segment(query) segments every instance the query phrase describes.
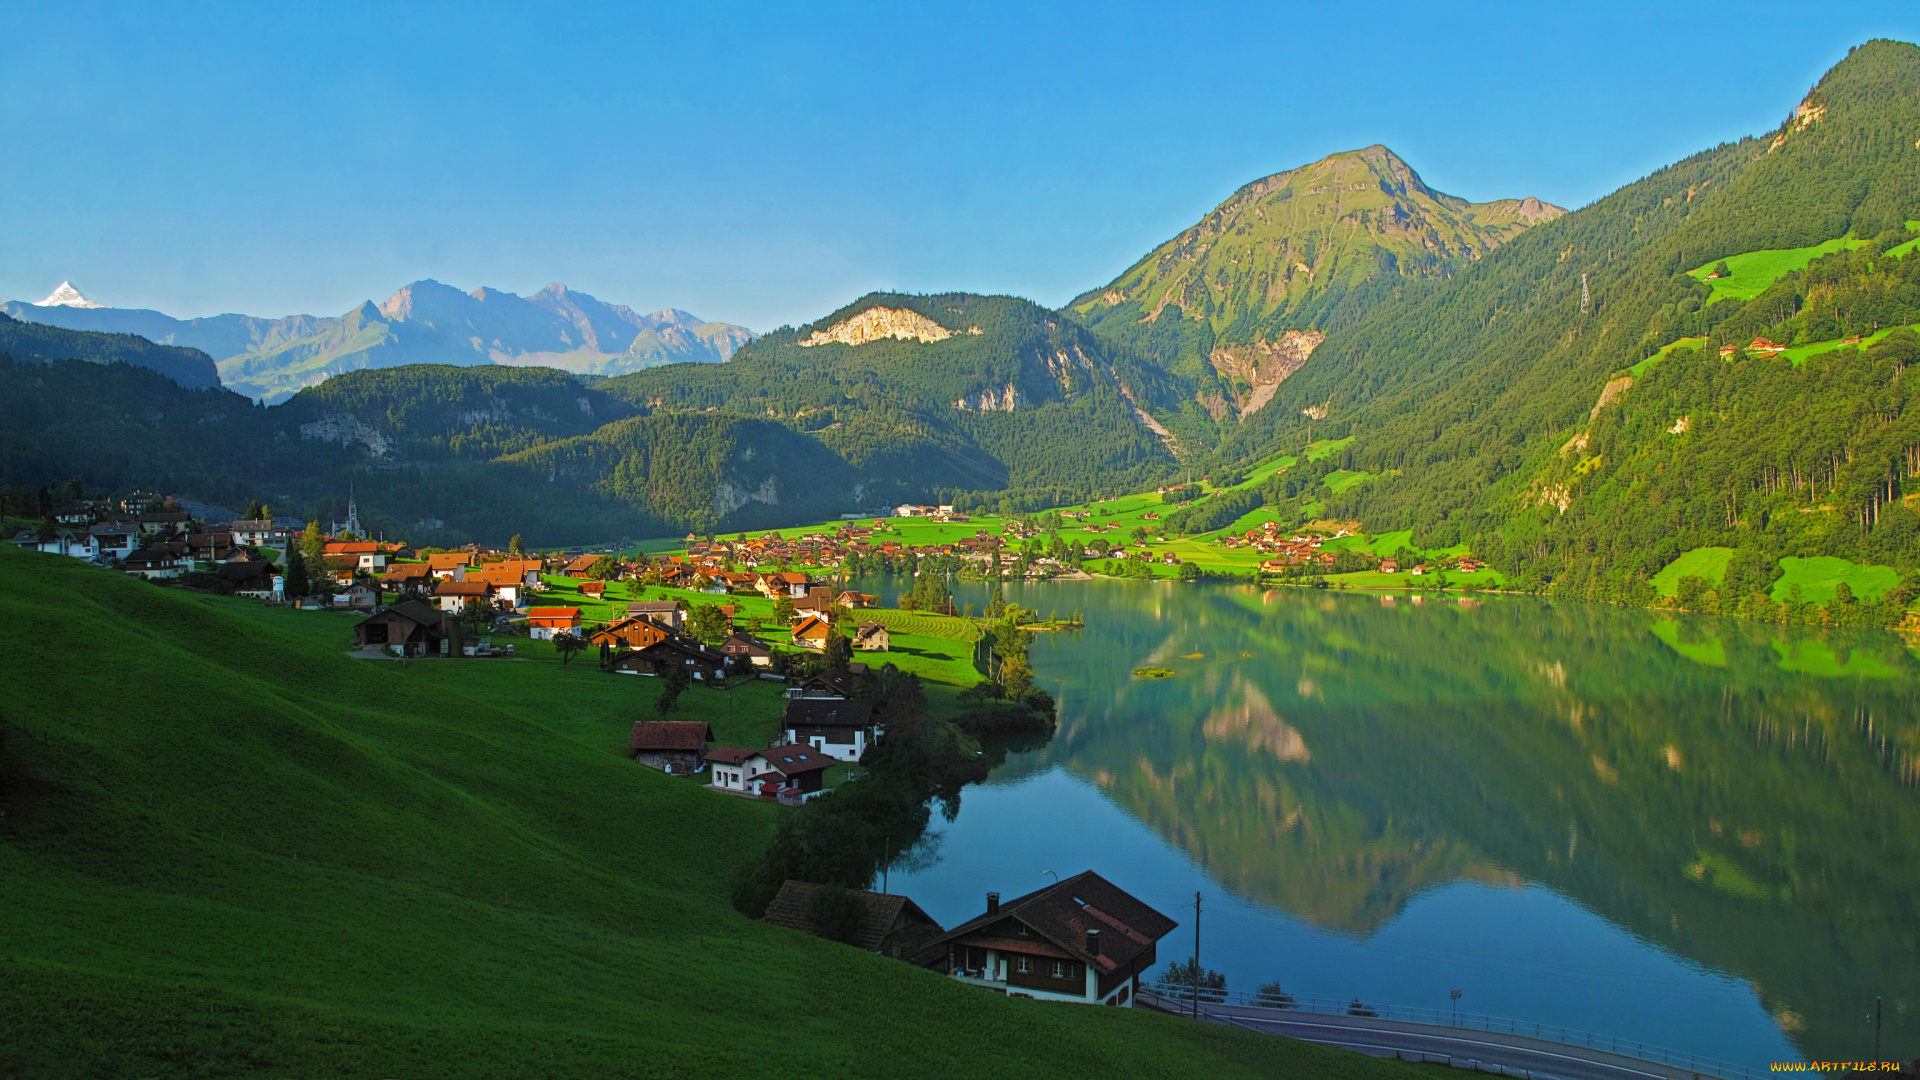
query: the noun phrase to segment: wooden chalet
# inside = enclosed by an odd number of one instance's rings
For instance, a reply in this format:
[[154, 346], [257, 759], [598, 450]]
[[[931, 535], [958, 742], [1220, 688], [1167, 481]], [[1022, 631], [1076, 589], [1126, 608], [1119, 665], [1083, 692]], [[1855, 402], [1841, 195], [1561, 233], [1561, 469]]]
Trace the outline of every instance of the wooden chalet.
[[643, 649], [662, 641], [671, 636], [668, 630], [646, 618], [631, 616], [616, 621], [594, 632], [589, 639], [593, 645], [609, 647], [615, 649]]
[[752, 635], [743, 631], [734, 631], [720, 646], [721, 653], [730, 659], [743, 658], [756, 667], [770, 667], [772, 663], [772, 649], [767, 643]]
[[859, 890], [847, 890], [858, 901], [860, 913], [856, 924], [848, 927], [824, 927], [817, 925], [814, 916], [824, 886], [791, 880], [785, 881], [764, 915], [764, 921], [812, 935], [833, 938], [863, 950], [897, 958], [915, 957], [928, 941], [944, 932], [939, 924], [907, 897]]
[[693, 639], [669, 636], [653, 645], [618, 655], [611, 661], [610, 670], [618, 673], [648, 675], [662, 675], [671, 667], [684, 667], [695, 681], [710, 681], [718, 677], [724, 668], [725, 656]]
[[448, 653], [450, 636], [458, 635], [443, 612], [420, 600], [408, 599], [386, 607], [358, 623], [353, 630], [357, 649], [385, 649], [406, 656], [438, 656]]
[[493, 587], [489, 583], [479, 580], [441, 580], [434, 588], [434, 599], [443, 611], [456, 614], [463, 613], [470, 606], [476, 605], [491, 606], [493, 599]]
[[684, 614], [678, 601], [635, 601], [628, 604], [627, 614], [632, 617], [639, 617], [648, 619], [670, 631], [678, 631], [684, 623]]
[[630, 740], [630, 756], [637, 762], [674, 775], [695, 774], [703, 768], [708, 745], [712, 740], [711, 728], [707, 723], [690, 721], [639, 721], [634, 724]]
[[276, 575], [271, 564], [257, 560], [226, 562], [217, 572], [221, 590], [231, 590], [233, 595], [258, 599], [269, 599], [274, 596]]
[[867, 670], [865, 664], [851, 665], [846, 673], [824, 670], [793, 682], [785, 690], [789, 700], [808, 699], [831, 700], [845, 700], [851, 697], [855, 675], [862, 674]]
[[857, 762], [879, 733], [872, 720], [872, 705], [866, 702], [824, 699], [798, 699], [788, 701], [783, 721], [782, 738], [789, 743], [807, 745], [824, 754], [842, 761]]
[[824, 651], [832, 629], [827, 621], [817, 616], [806, 616], [792, 629], [792, 641], [796, 646], [816, 651]]
[[577, 576], [587, 573], [601, 556], [594, 554], [583, 554], [569, 561], [563, 568], [563, 573], [569, 576]]
[[853, 648], [859, 651], [890, 651], [890, 636], [886, 625], [876, 622], [866, 622], [858, 625], [852, 639]]
[[998, 893], [988, 892], [986, 912], [925, 943], [916, 962], [963, 981], [1009, 994], [1047, 1000], [1132, 1007], [1141, 973], [1156, 964], [1156, 943], [1179, 924], [1089, 870], [1003, 904]]

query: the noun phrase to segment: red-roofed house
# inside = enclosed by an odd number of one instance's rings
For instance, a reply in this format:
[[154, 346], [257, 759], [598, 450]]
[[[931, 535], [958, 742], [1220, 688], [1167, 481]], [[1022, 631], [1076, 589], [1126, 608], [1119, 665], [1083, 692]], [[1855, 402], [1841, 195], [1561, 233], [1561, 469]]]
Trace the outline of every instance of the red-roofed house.
[[526, 610], [530, 636], [535, 639], [550, 640], [557, 634], [564, 633], [578, 637], [582, 626], [581, 609], [573, 607], [533, 607]]

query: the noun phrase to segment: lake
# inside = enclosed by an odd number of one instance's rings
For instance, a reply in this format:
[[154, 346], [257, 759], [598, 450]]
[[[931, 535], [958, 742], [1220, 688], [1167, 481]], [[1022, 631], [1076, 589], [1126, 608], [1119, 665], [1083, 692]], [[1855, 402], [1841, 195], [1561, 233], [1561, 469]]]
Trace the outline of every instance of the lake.
[[[1770, 1060], [1868, 1058], [1875, 996], [1884, 997], [1884, 1057], [1920, 1057], [1920, 663], [1893, 633], [1834, 632], [1518, 597], [1458, 598], [1208, 585], [1098, 581], [1009, 585], [1008, 599], [1041, 612], [1084, 612], [1085, 631], [1038, 635], [1031, 656], [1039, 680], [1059, 701], [1059, 733], [1045, 748], [1011, 755], [928, 840], [889, 880], [947, 926], [979, 913], [989, 889], [1011, 897], [1092, 868], [1181, 922], [1159, 950], [1162, 963], [1192, 955], [1193, 893], [1203, 894], [1201, 959], [1241, 992], [1276, 979], [1291, 994], [1448, 1010], [1455, 989], [1461, 1010], [1595, 1031], [1761, 1068]], [[1170, 678], [1135, 677], [1136, 666], [1172, 669]], [[984, 590], [964, 585], [957, 599], [982, 605]]]

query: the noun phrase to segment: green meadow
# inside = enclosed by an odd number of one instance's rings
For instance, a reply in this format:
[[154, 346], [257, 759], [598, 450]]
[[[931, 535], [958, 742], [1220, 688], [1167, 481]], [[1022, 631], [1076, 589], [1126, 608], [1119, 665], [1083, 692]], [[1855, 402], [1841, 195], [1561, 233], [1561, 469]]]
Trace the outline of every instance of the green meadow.
[[[1714, 289], [1708, 303], [1729, 298], [1745, 301], [1753, 299], [1784, 275], [1804, 268], [1816, 258], [1842, 250], [1851, 250], [1865, 245], [1869, 241], [1852, 238], [1840, 238], [1812, 246], [1792, 249], [1764, 250], [1731, 256], [1724, 260], [1732, 272], [1730, 276], [1707, 282]], [[1704, 280], [1722, 260], [1715, 261], [1687, 272], [1691, 276]]]
[[1725, 547], [1704, 547], [1685, 552], [1665, 567], [1651, 579], [1658, 595], [1665, 597], [1677, 596], [1680, 578], [1690, 576], [1703, 578], [1718, 587], [1723, 578], [1736, 549]]
[[1788, 557], [1779, 560], [1784, 574], [1772, 587], [1770, 596], [1776, 603], [1790, 600], [1795, 585], [1800, 587], [1802, 601], [1823, 604], [1835, 599], [1838, 585], [1845, 582], [1859, 601], [1871, 602], [1899, 584], [1899, 573], [1892, 567], [1862, 564], [1832, 556], [1817, 556], [1804, 558]]
[[[0, 1075], [26, 1077], [735, 1077], [769, 1070], [796, 1077], [1003, 1076], [1383, 1077], [1415, 1075], [1399, 1064], [1144, 1012], [1011, 1001], [890, 960], [746, 919], [727, 903], [735, 872], [765, 845], [781, 808], [713, 793], [633, 764], [618, 751], [631, 720], [651, 714], [658, 681], [609, 675], [529, 645], [518, 660], [365, 661], [344, 653], [353, 616], [279, 609], [159, 587], [60, 557], [0, 550], [0, 610], [22, 633], [9, 651], [11, 677], [0, 682], [0, 772], [12, 807], [0, 831], [0, 1005], [8, 1014]], [[764, 726], [778, 704], [764, 693], [690, 689], [680, 714]]]

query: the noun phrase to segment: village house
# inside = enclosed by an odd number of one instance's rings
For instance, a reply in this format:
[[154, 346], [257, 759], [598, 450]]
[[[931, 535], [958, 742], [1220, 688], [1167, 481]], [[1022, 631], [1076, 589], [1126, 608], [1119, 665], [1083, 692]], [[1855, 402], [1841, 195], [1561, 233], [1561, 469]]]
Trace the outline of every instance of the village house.
[[815, 936], [836, 937], [857, 948], [898, 959], [915, 957], [928, 941], [944, 933], [940, 925], [909, 899], [902, 896], [854, 890], [848, 892], [861, 905], [857, 926], [850, 928], [818, 927], [813, 919], [819, 896], [825, 886], [789, 880], [784, 883], [764, 915], [764, 921]]
[[330, 542], [325, 545], [324, 554], [331, 556], [350, 556], [354, 561], [354, 569], [364, 572], [384, 570], [388, 561], [388, 554], [383, 544], [370, 541], [357, 541], [353, 542]]
[[384, 585], [398, 590], [412, 592], [430, 592], [435, 583], [429, 566], [424, 563], [400, 563], [389, 566], [380, 579]]
[[804, 618], [793, 628], [791, 636], [795, 646], [815, 651], [824, 651], [832, 629], [826, 620], [818, 616], [811, 615]]
[[363, 581], [353, 581], [334, 592], [331, 597], [332, 606], [337, 609], [348, 610], [372, 610], [379, 606], [380, 593], [378, 588]]
[[711, 727], [704, 722], [674, 721], [639, 721], [634, 723], [630, 741], [630, 756], [637, 762], [673, 775], [688, 775], [699, 772], [703, 768], [708, 744], [712, 739]]
[[855, 675], [864, 674], [867, 668], [864, 663], [850, 664], [847, 672], [820, 671], [797, 681], [787, 687], [785, 693], [788, 700], [847, 700], [851, 698]]
[[737, 663], [741, 657], [756, 667], [771, 667], [773, 652], [767, 643], [748, 633], [736, 630], [723, 641], [720, 647], [721, 653]]
[[435, 587], [433, 595], [441, 610], [455, 614], [464, 613], [470, 606], [477, 605], [491, 606], [493, 602], [493, 590], [491, 585], [483, 581], [464, 581], [447, 579], [439, 582]]
[[450, 633], [457, 633], [444, 613], [422, 601], [409, 599], [389, 606], [364, 619], [353, 628], [357, 649], [384, 649], [399, 655], [414, 657], [446, 655]]
[[187, 528], [191, 522], [191, 515], [183, 511], [159, 512], [138, 514], [135, 519], [144, 535], [165, 535]]
[[853, 648], [860, 651], [890, 651], [890, 637], [886, 625], [876, 622], [866, 622], [858, 625], [852, 639]]
[[127, 573], [151, 580], [183, 576], [187, 571], [187, 566], [181, 556], [165, 548], [143, 548], [132, 553], [122, 562], [121, 569]]
[[426, 562], [432, 575], [437, 579], [459, 581], [464, 579], [466, 568], [471, 565], [475, 557], [469, 552], [442, 552], [426, 556]]
[[670, 637], [670, 631], [651, 621], [640, 617], [628, 617], [610, 624], [594, 632], [589, 639], [591, 644], [616, 649], [644, 649]]
[[720, 675], [725, 665], [724, 655], [693, 639], [669, 636], [647, 647], [619, 655], [611, 663], [610, 670], [621, 674], [662, 675], [671, 667], [680, 667], [688, 671], [692, 679], [704, 682], [711, 681]]
[[519, 608], [524, 604], [526, 589], [524, 574], [499, 564], [486, 564], [479, 567], [465, 568], [464, 583], [484, 582], [492, 587], [494, 599], [513, 608]]
[[77, 532], [64, 528], [55, 530], [44, 539], [34, 530], [23, 530], [15, 535], [15, 543], [28, 550], [33, 550], [90, 560], [98, 558], [102, 553], [98, 540], [90, 531]]
[[526, 610], [529, 636], [537, 640], [552, 640], [556, 635], [565, 634], [578, 637], [582, 626], [582, 613], [579, 607], [531, 607]]
[[590, 571], [601, 556], [597, 554], [582, 554], [566, 563], [562, 570], [565, 575], [576, 577], [582, 576]]
[[721, 745], [714, 745], [706, 752], [705, 761], [710, 769], [709, 784], [713, 788], [735, 794], [751, 794], [747, 780], [746, 763], [762, 752], [749, 748]]
[[136, 550], [141, 533], [137, 525], [124, 522], [100, 522], [89, 527], [88, 531], [94, 538], [100, 554], [117, 559], [124, 559]]
[[857, 762], [880, 733], [872, 721], [872, 707], [869, 703], [844, 700], [798, 699], [787, 702], [781, 738], [789, 743], [807, 745], [822, 753], [842, 761]]
[[760, 574], [755, 584], [756, 590], [771, 599], [783, 593], [793, 599], [805, 598], [811, 586], [811, 579], [807, 574], [791, 571], [780, 571]]
[[1176, 922], [1089, 870], [1001, 905], [999, 893], [988, 892], [985, 913], [925, 942], [918, 962], [965, 982], [1008, 994], [1046, 1000], [1132, 1007], [1141, 973], [1156, 964], [1156, 943], [1178, 926]]
[[227, 562], [221, 566], [217, 574], [224, 587], [232, 589], [232, 595], [263, 600], [279, 600], [284, 587], [284, 579], [275, 573], [272, 565], [260, 560]]
[[271, 520], [243, 520], [231, 522], [227, 527], [235, 542], [250, 547], [284, 547], [291, 534], [291, 530], [275, 526]]
[[836, 763], [834, 759], [818, 753], [808, 746], [784, 745], [770, 749], [756, 751], [742, 763], [741, 769], [746, 775], [747, 792], [757, 796], [774, 798], [784, 804], [796, 805], [817, 796], [824, 790], [823, 777], [826, 770]]
[[627, 606], [627, 616], [645, 618], [670, 631], [678, 632], [684, 623], [684, 614], [678, 601], [634, 601]]

